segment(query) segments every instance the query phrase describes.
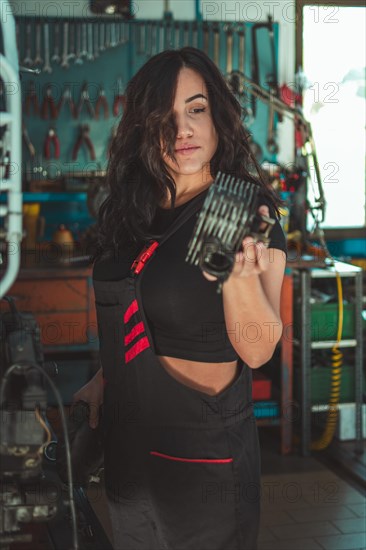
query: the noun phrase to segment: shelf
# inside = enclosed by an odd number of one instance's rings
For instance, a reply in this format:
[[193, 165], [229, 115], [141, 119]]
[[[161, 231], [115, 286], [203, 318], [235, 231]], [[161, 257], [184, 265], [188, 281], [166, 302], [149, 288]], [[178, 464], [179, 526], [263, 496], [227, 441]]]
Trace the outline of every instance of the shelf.
[[[338, 261], [335, 261], [335, 266], [329, 265], [322, 267], [310, 267], [310, 276], [312, 279], [327, 278], [331, 278], [336, 277], [337, 271], [341, 277], [355, 277], [358, 273], [362, 272], [362, 268], [354, 265]], [[293, 271], [299, 271], [297, 268]]]
[[[23, 195], [23, 203], [56, 202], [69, 202], [73, 201], [80, 202], [85, 202], [87, 198], [87, 192], [24, 192]], [[6, 194], [2, 194], [0, 201], [2, 203], [6, 202]]]
[[[334, 347], [337, 342], [335, 341], [314, 341], [312, 342], [311, 343], [311, 349], [330, 349]], [[346, 340], [342, 340], [338, 343], [338, 347], [340, 348], [351, 347], [356, 347], [357, 345], [357, 340], [355, 339], [350, 339]], [[293, 343], [294, 345], [299, 346], [300, 344], [299, 340], [295, 339], [294, 338]]]

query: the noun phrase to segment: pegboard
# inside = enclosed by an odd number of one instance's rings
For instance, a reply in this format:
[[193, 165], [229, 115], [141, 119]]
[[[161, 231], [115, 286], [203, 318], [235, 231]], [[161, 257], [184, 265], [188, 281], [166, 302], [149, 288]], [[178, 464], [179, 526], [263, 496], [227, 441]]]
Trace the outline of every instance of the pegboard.
[[[203, 49], [216, 61], [222, 73], [226, 75], [227, 51], [227, 31], [232, 32], [232, 70], [243, 70], [250, 78], [252, 71], [252, 53], [251, 34], [254, 23], [240, 23], [181, 21], [124, 21], [117, 23], [100, 19], [87, 24], [83, 18], [63, 19], [47, 20], [51, 60], [59, 42], [59, 54], [62, 60], [64, 49], [64, 24], [68, 23], [68, 51], [77, 49], [77, 28], [81, 31], [79, 50], [84, 52], [79, 64], [75, 64], [75, 57], [68, 60], [68, 69], [50, 60], [52, 73], [41, 72], [38, 76], [22, 73], [22, 97], [24, 103], [27, 88], [31, 79], [34, 83], [38, 101], [41, 105], [48, 84], [57, 106], [65, 86], [69, 86], [74, 104], [79, 102], [83, 83], [87, 82], [91, 103], [95, 104], [100, 86], [104, 88], [109, 108], [109, 118], [105, 119], [102, 111], [98, 120], [91, 118], [84, 107], [78, 119], [73, 118], [65, 106], [56, 120], [44, 119], [33, 114], [24, 115], [24, 122], [43, 168], [43, 174], [35, 177], [54, 177], [61, 174], [105, 169], [108, 161], [108, 144], [113, 128], [118, 123], [122, 110], [116, 118], [111, 111], [117, 88], [117, 79], [121, 77], [123, 88], [133, 74], [154, 54], [165, 49], [182, 47], [187, 44]], [[38, 66], [43, 69], [45, 62], [45, 45], [44, 21], [28, 18], [17, 18], [17, 34], [20, 63], [23, 66], [29, 48], [31, 60], [37, 57], [37, 25], [40, 25], [41, 42], [40, 51], [42, 62]], [[263, 160], [275, 161], [275, 156], [267, 148], [268, 106], [256, 99], [257, 112], [255, 118], [248, 116], [242, 119], [263, 151]], [[272, 70], [271, 51], [267, 28], [258, 29], [258, 52], [260, 84], [268, 90], [267, 79]], [[91, 160], [87, 147], [81, 146], [76, 160], [72, 160], [72, 152], [79, 133], [80, 124], [89, 124], [90, 136], [95, 148], [96, 161]], [[43, 154], [45, 137], [51, 126], [55, 128], [60, 142], [60, 158], [46, 161]], [[240, 32], [244, 32], [244, 66], [239, 68], [239, 48]], [[31, 170], [29, 150], [23, 147], [23, 172]], [[278, 24], [273, 24], [274, 39], [277, 57], [278, 33]], [[102, 25], [104, 40], [109, 43], [100, 51]], [[251, 100], [248, 94], [244, 101], [249, 108]], [[29, 46], [29, 30], [26, 25], [31, 25], [31, 40]], [[36, 67], [35, 63], [29, 63], [29, 67]], [[219, 47], [217, 52], [215, 44], [216, 39]], [[56, 25], [60, 31], [57, 38]], [[117, 44], [123, 37], [123, 43]]]

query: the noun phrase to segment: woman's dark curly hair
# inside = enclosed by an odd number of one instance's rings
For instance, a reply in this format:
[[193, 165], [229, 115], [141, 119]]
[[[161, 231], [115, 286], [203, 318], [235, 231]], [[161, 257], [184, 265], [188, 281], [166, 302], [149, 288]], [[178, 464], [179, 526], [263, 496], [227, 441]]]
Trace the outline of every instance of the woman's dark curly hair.
[[[270, 204], [276, 209], [275, 197], [268, 190], [260, 174], [260, 169], [250, 149], [247, 133], [241, 119], [242, 109], [217, 67], [204, 52], [192, 47], [185, 47], [179, 50], [169, 50], [158, 54], [148, 60], [129, 82], [126, 89], [126, 106], [110, 150], [110, 158], [107, 173], [107, 185], [109, 194], [99, 210], [99, 230], [96, 257], [131, 242], [144, 242], [153, 236], [150, 229], [158, 204], [166, 198], [169, 189], [173, 207], [175, 202], [176, 190], [175, 184], [163, 161], [160, 144], [162, 139], [168, 154], [174, 157], [177, 128], [172, 112], [178, 75], [182, 68], [189, 68], [200, 74], [204, 80], [207, 88], [212, 119], [218, 135], [218, 146], [210, 164], [211, 173], [214, 178], [218, 171], [232, 174], [239, 178], [254, 182], [261, 186]], [[258, 177], [249, 171], [249, 166], [256, 166]]]

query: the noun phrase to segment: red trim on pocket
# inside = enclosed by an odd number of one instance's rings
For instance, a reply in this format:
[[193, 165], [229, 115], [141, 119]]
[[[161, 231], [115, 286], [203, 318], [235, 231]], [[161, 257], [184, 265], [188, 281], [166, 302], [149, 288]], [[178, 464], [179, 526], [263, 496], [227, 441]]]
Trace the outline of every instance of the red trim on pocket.
[[197, 463], [218, 463], [216, 464], [231, 463], [233, 460], [233, 458], [217, 459], [202, 459], [184, 458], [168, 455], [155, 451], [150, 451], [151, 456], [152, 455], [157, 456], [171, 460], [176, 461], [184, 462]]
[[132, 329], [125, 337], [125, 342], [124, 340], [125, 345], [127, 345], [132, 342], [135, 338], [137, 336], [143, 332], [144, 332], [145, 328], [143, 323], [142, 321], [138, 323], [132, 328]]
[[147, 337], [146, 336], [142, 338], [131, 347], [125, 354], [125, 362], [127, 363], [130, 361], [140, 353], [150, 346], [150, 344]]
[[139, 310], [138, 305], [136, 298], [129, 306], [124, 314], [124, 323], [127, 323], [134, 313]]

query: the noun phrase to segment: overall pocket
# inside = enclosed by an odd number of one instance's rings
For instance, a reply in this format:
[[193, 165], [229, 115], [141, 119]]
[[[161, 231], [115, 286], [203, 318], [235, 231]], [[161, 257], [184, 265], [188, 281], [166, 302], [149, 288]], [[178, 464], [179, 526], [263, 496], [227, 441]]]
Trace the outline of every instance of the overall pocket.
[[233, 456], [223, 456], [219, 458], [210, 458], [210, 454], [202, 452], [194, 457], [187, 453], [172, 454], [155, 449], [149, 452], [149, 473], [150, 497], [164, 536], [169, 548], [176, 550], [238, 550], [238, 522], [237, 511], [239, 495], [233, 474]]

